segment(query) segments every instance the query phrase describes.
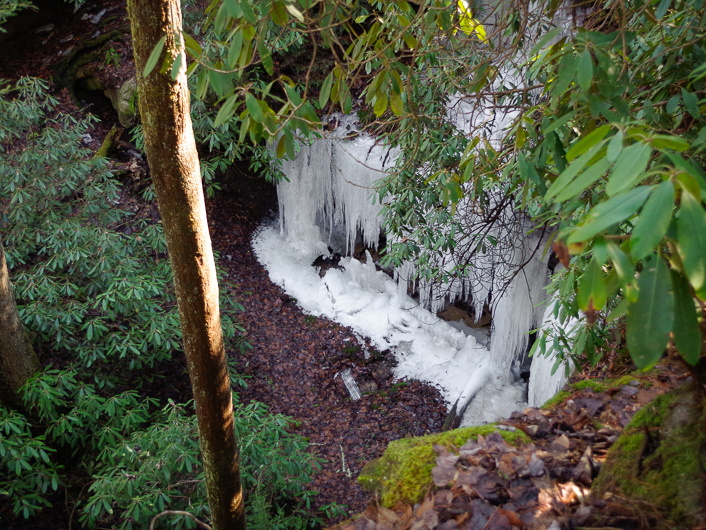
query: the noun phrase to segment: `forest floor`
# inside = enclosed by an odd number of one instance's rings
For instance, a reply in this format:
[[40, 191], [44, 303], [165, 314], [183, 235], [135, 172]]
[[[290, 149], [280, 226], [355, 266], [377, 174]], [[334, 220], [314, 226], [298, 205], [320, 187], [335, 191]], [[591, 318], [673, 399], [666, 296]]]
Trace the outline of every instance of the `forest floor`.
[[[344, 528], [459, 528], [471, 523], [464, 513], [486, 514], [472, 528], [508, 528], [561, 520], [563, 525], [588, 525], [590, 517], [603, 526], [638, 527], [634, 514], [626, 514], [604, 500], [589, 503], [583, 494], [597, 473], [602, 457], [635, 411], [656, 395], [684, 382], [688, 375], [678, 363], [669, 361], [646, 376], [630, 376], [602, 386], [588, 385], [570, 390], [561, 404], [549, 410], [527, 409], [504, 422], [508, 428], [523, 431], [531, 437], [533, 445], [522, 453], [530, 462], [533, 455], [544, 463], [550, 483], [542, 482], [533, 472], [521, 473], [522, 463], [508, 458], [503, 480], [484, 478], [486, 495], [463, 496], [463, 485], [443, 487], [443, 480], [420, 506], [402, 506], [385, 512], [355, 480], [365, 462], [381, 456], [390, 440], [441, 431], [447, 408], [437, 389], [417, 381], [394, 381], [392, 370], [395, 361], [391, 352], [375, 352], [367, 360], [362, 351], [369, 349], [352, 331], [326, 319], [304, 314], [291, 297], [269, 281], [267, 271], [258, 263], [251, 246], [251, 238], [262, 222], [276, 213], [275, 189], [262, 179], [233, 168], [222, 179], [223, 190], [207, 203], [213, 241], [224, 275], [222, 288], [245, 308], [238, 315], [252, 349], [244, 354], [231, 353], [239, 372], [248, 378], [248, 387], [239, 391], [242, 401], [264, 401], [272, 411], [293, 417], [292, 429], [309, 440], [312, 453], [325, 461], [310, 487], [319, 491], [317, 506], [333, 503], [348, 505], [350, 515], [368, 510]], [[65, 8], [52, 20], [56, 28], [45, 37], [29, 32], [14, 38], [13, 49], [22, 51], [7, 57], [0, 67], [0, 79], [30, 75], [48, 78], [62, 53], [94, 32], [90, 20], [78, 20]], [[93, 137], [96, 150], [117, 116], [99, 97], [91, 109], [103, 118]], [[355, 402], [351, 399], [339, 374], [349, 368], [358, 382], [366, 382], [371, 391]], [[125, 24], [122, 1], [108, 0], [90, 7], [93, 14], [103, 7], [119, 12], [114, 25]], [[116, 69], [130, 69], [129, 41], [117, 41], [111, 49], [122, 57]], [[439, 473], [455, 474], [454, 466], [469, 467], [467, 461], [440, 456]], [[83, 112], [65, 88], [58, 92], [66, 112]], [[629, 373], [629, 367], [618, 363], [600, 373], [583, 374], [615, 377]], [[130, 157], [115, 165], [125, 172]], [[507, 453], [507, 448], [496, 446], [495, 450]], [[546, 519], [536, 519], [542, 509]], [[598, 513], [607, 514], [604, 518], [594, 519]]]
[[[304, 314], [293, 299], [270, 281], [267, 272], [257, 260], [251, 246], [252, 236], [263, 221], [275, 213], [276, 201], [273, 188], [258, 177], [242, 175], [229, 180], [224, 190], [207, 203], [214, 247], [220, 255], [219, 263], [225, 274], [223, 288], [245, 308], [238, 316], [246, 330], [245, 337], [253, 349], [243, 355], [234, 354], [238, 372], [248, 377], [248, 387], [240, 391], [242, 399], [263, 401], [274, 412], [285, 414], [296, 420], [296, 432], [309, 439], [312, 453], [326, 461], [310, 486], [319, 491], [318, 504], [338, 503], [348, 505], [353, 513], [364, 510], [370, 497], [357, 483], [356, 478], [364, 464], [369, 460], [380, 456], [390, 441], [407, 436], [418, 436], [441, 430], [446, 413], [446, 407], [437, 389], [417, 381], [394, 381], [392, 372], [393, 356], [390, 352], [375, 352], [366, 360], [361, 339], [350, 330], [327, 319]], [[339, 374], [348, 367], [356, 380], [378, 389], [356, 401], [352, 400]]]
[[[583, 370], [550, 408], [521, 410], [501, 422], [505, 429], [522, 431], [530, 440], [518, 450], [489, 442], [491, 450], [480, 449], [484, 474], [471, 496], [460, 482], [445, 486], [443, 477], [420, 505], [398, 505], [393, 511], [381, 508], [371, 493], [362, 490], [356, 479], [365, 463], [382, 455], [389, 441], [441, 431], [446, 408], [437, 389], [417, 381], [395, 381], [391, 375], [395, 361], [391, 352], [377, 352], [366, 360], [360, 336], [328, 319], [305, 314], [281, 288], [273, 284], [252, 250], [251, 240], [260, 225], [277, 214], [274, 189], [261, 178], [231, 169], [223, 183], [224, 188], [208, 205], [211, 234], [225, 278], [223, 288], [245, 308], [238, 316], [246, 329], [245, 337], [253, 349], [243, 355], [234, 354], [239, 373], [248, 376], [248, 388], [240, 392], [243, 399], [266, 402], [272, 410], [295, 418], [296, 432], [309, 439], [312, 453], [325, 460], [311, 487], [320, 492], [316, 504], [340, 503], [348, 506], [350, 514], [364, 512], [339, 528], [346, 529], [466, 528], [496, 530], [519, 527], [548, 528], [555, 520], [561, 529], [577, 526], [614, 526], [618, 528], [645, 528], [660, 518], [657, 507], [626, 506], [623, 500], [592, 499], [587, 493], [601, 466], [607, 452], [637, 410], [657, 396], [688, 381], [688, 372], [678, 359], [667, 358], [649, 373], [638, 373], [619, 351], [610, 352], [599, 368]], [[457, 480], [473, 463], [440, 450], [434, 474]], [[357, 381], [378, 389], [353, 402], [338, 374], [349, 368]], [[536, 477], [527, 471], [532, 462], [543, 462]], [[470, 513], [479, 514], [472, 523]]]

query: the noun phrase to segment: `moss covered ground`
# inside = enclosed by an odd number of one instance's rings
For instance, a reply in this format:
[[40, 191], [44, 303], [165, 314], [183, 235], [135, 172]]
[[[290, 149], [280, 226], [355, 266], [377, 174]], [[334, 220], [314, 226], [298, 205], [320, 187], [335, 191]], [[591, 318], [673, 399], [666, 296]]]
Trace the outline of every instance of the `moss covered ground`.
[[617, 378], [611, 379], [588, 379], [579, 381], [568, 385], [568, 389], [560, 391], [547, 401], [542, 407], [544, 409], [549, 409], [561, 404], [571, 397], [573, 392], [588, 389], [592, 390], [597, 393], [604, 392], [612, 388], [619, 387], [627, 384], [636, 379], [640, 380], [644, 373], [630, 374]]
[[431, 473], [436, 461], [433, 445], [442, 445], [449, 449], [461, 447], [470, 439], [476, 439], [480, 435], [485, 436], [498, 431], [508, 443], [516, 445], [524, 441], [529, 441], [528, 437], [520, 431], [507, 431], [498, 429], [497, 424], [490, 424], [481, 426], [465, 427], [441, 433], [412, 438], [405, 438], [391, 442], [382, 457], [368, 463], [363, 470], [358, 480], [363, 487], [379, 494], [384, 507], [391, 507], [400, 502], [415, 503], [420, 501], [432, 484]]
[[594, 494], [603, 495], [610, 492], [637, 504], [646, 504], [658, 507], [671, 527], [690, 528], [706, 520], [704, 505], [706, 494], [706, 405], [693, 388], [681, 388], [660, 396], [639, 411], [610, 450], [593, 487]]

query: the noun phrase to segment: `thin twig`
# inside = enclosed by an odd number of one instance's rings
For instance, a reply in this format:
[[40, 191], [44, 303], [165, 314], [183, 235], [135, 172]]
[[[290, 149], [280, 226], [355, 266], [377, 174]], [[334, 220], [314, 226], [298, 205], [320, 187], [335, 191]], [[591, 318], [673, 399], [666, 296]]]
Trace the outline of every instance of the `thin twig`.
[[212, 530], [210, 526], [202, 521], [192, 514], [188, 512], [179, 510], [165, 510], [156, 515], [152, 518], [150, 523], [149, 530], [154, 530], [156, 521], [161, 518], [166, 516], [177, 515], [186, 516], [190, 518], [195, 522], [198, 527], [208, 530]]

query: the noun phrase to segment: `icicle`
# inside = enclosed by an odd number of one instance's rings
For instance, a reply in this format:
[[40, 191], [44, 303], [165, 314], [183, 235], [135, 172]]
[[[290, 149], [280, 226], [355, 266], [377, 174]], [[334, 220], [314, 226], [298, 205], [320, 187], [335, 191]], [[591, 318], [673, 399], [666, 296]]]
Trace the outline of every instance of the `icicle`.
[[[561, 361], [552, 375], [552, 370], [557, 362], [556, 352], [551, 351], [546, 355], [537, 354], [533, 356], [530, 369], [530, 377], [528, 385], [528, 405], [534, 407], [540, 407], [560, 390], [568, 380], [569, 364], [566, 359]], [[562, 324], [554, 317], [553, 312], [557, 299], [555, 295], [549, 302], [544, 313], [539, 333], [549, 333], [550, 337], [547, 343], [552, 343], [551, 338], [561, 327], [569, 337], [573, 335], [572, 331], [578, 323], [577, 319], [571, 318]]]
[[367, 247], [376, 248], [381, 233], [379, 201], [372, 200], [376, 193], [375, 182], [384, 176], [386, 169], [394, 164], [397, 155], [388, 148], [377, 144], [373, 138], [366, 134], [361, 134], [350, 140], [344, 138], [354, 129], [350, 119], [340, 117], [341, 125], [328, 137], [315, 140], [308, 146], [304, 146], [295, 159], [284, 163], [282, 169], [288, 180], [278, 183], [278, 196], [280, 204], [280, 226], [289, 241], [296, 241], [309, 250], [322, 238], [322, 230], [327, 233], [329, 241], [336, 236], [336, 230], [342, 227], [345, 241], [341, 243], [351, 254], [360, 235]]
[[360, 393], [359, 388], [356, 382], [353, 377], [350, 369], [344, 369], [340, 374], [343, 381], [350, 395], [353, 400], [357, 400], [362, 397]]

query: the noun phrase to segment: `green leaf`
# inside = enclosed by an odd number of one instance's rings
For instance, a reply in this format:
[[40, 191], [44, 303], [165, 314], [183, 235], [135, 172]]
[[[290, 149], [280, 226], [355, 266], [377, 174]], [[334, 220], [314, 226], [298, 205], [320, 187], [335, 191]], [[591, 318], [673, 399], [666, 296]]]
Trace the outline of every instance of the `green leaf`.
[[404, 107], [402, 98], [399, 92], [393, 91], [390, 94], [390, 99], [389, 101], [390, 107], [395, 116], [399, 117], [404, 115]]
[[293, 105], [297, 106], [301, 105], [302, 101], [301, 97], [296, 88], [285, 83], [283, 85], [289, 99]]
[[181, 32], [184, 39], [185, 47], [190, 56], [194, 58], [199, 58], [202, 54], [202, 49], [199, 43], [189, 34], [185, 32]]
[[684, 191], [681, 197], [681, 205], [677, 222], [677, 244], [684, 268], [684, 272], [700, 299], [706, 300], [706, 213], [700, 201], [695, 198], [691, 193]]
[[688, 113], [695, 119], [699, 119], [701, 114], [699, 108], [698, 101], [698, 97], [693, 93], [689, 92], [683, 88], [681, 89], [682, 99], [685, 107]]
[[229, 68], [233, 69], [238, 62], [240, 58], [243, 46], [243, 32], [240, 28], [234, 35], [231, 42], [228, 53], [227, 60]]
[[675, 114], [679, 104], [680, 99], [678, 95], [675, 95], [670, 98], [667, 103], [665, 108], [666, 108], [667, 113], [671, 115]]
[[591, 53], [587, 47], [580, 53], [577, 69], [577, 83], [583, 92], [588, 92], [591, 86], [593, 75], [593, 65]]
[[687, 174], [690, 175], [696, 184], [696, 191], [691, 192], [697, 197], [703, 194], [706, 194], [706, 174], [700, 165], [696, 165], [689, 160], [684, 159], [681, 155], [671, 152], [667, 152], [666, 154], [675, 167]]
[[258, 123], [262, 123], [265, 118], [261, 107], [260, 106], [259, 102], [249, 91], [246, 95], [246, 107], [251, 117], [254, 121]]
[[691, 82], [694, 82], [698, 80], [706, 75], [706, 61], [704, 61], [692, 71], [689, 75], [689, 76], [693, 81]]
[[[536, 186], [538, 193], [543, 194], [547, 192], [545, 181], [538, 174], [535, 167], [527, 161], [522, 152], [518, 152], [518, 158], [520, 175], [523, 181], [531, 180]], [[469, 164], [465, 170], [468, 172], [473, 170], [473, 165]], [[470, 180], [470, 173], [467, 180]], [[466, 176], [464, 172], [464, 177]]]
[[251, 5], [250, 0], [240, 0], [240, 6], [243, 12], [244, 17], [253, 25], [257, 25], [258, 20], [253, 9]]
[[231, 17], [236, 18], [241, 18], [243, 15], [242, 9], [240, 7], [237, 0], [222, 0], [226, 10]]
[[642, 186], [634, 189], [627, 192], [616, 196], [594, 207], [586, 216], [584, 224], [575, 228], [568, 238], [567, 243], [577, 243], [585, 241], [602, 231], [625, 220], [636, 213], [639, 208], [644, 204], [653, 188], [646, 186]]
[[225, 102], [221, 107], [214, 121], [214, 127], [218, 127], [224, 123], [233, 115], [234, 111], [234, 106], [237, 101], [237, 94], [232, 94], [227, 98]]
[[181, 51], [175, 58], [171, 68], [170, 74], [172, 79], [176, 79], [177, 75], [178, 75], [183, 63], [185, 58], [185, 54]]
[[697, 310], [688, 282], [684, 276], [672, 270], [671, 274], [672, 284], [672, 291], [674, 295], [674, 341], [677, 348], [684, 359], [693, 366], [698, 362], [700, 356], [702, 343], [697, 314]]
[[283, 158], [286, 152], [286, 148], [285, 144], [286, 140], [286, 135], [281, 135], [277, 143], [275, 152], [277, 157], [279, 158]]
[[287, 3], [286, 5], [286, 9], [298, 20], [303, 23], [305, 22], [303, 15], [298, 9], [291, 4]]
[[272, 3], [272, 9], [270, 13], [270, 17], [274, 23], [282, 27], [286, 25], [288, 21], [287, 10], [286, 4], [283, 2], [278, 2], [276, 1]]
[[647, 144], [638, 142], [622, 150], [615, 163], [612, 170], [612, 174], [606, 186], [606, 194], [611, 197], [631, 188], [644, 178], [644, 172], [651, 156], [652, 148]]
[[620, 130], [609, 140], [606, 156], [609, 161], [614, 162], [622, 151], [623, 145], [624, 133]]
[[671, 149], [675, 151], [686, 151], [690, 146], [689, 142], [679, 137], [668, 135], [656, 135], [650, 139], [650, 143], [656, 148], [661, 149]]
[[651, 194], [635, 223], [630, 239], [630, 253], [634, 260], [639, 261], [654, 251], [666, 233], [672, 218], [672, 213], [674, 201], [674, 185], [669, 179], [656, 186]]
[[587, 189], [592, 184], [603, 176], [612, 163], [606, 158], [601, 158], [584, 171], [558, 194], [555, 200], [557, 202], [561, 202], [571, 198]]
[[339, 92], [338, 96], [342, 111], [345, 113], [350, 113], [352, 109], [352, 99], [350, 91], [350, 87], [344, 79], [340, 79], [340, 85]]
[[331, 93], [331, 89], [333, 81], [334, 75], [332, 70], [327, 76], [322, 84], [321, 89], [319, 96], [319, 108], [322, 109], [325, 107], [328, 102]]
[[220, 98], [226, 97], [226, 96], [232, 89], [228, 80], [226, 76], [218, 72], [209, 69], [205, 69], [208, 73], [208, 80], [211, 86], [216, 93]]
[[627, 255], [623, 251], [623, 250], [614, 243], [609, 241], [606, 246], [608, 252], [621, 285], [626, 286], [634, 277], [634, 267]]
[[645, 369], [655, 364], [663, 353], [669, 338], [674, 316], [674, 298], [670, 290], [670, 279], [665, 263], [661, 258], [657, 258], [650, 266], [642, 271], [637, 281], [638, 293], [638, 298], [628, 309], [626, 334], [628, 350], [633, 360], [639, 368]]
[[209, 83], [209, 71], [204, 68], [199, 71], [197, 79], [196, 98], [203, 99], [208, 89]]
[[578, 59], [573, 53], [566, 53], [560, 60], [557, 69], [557, 73], [556, 82], [550, 87], [554, 97], [559, 97], [563, 95], [570, 86], [576, 75]]
[[164, 47], [166, 38], [166, 35], [159, 39], [151, 53], [145, 65], [143, 72], [143, 77], [147, 77], [152, 71], [155, 67], [160, 57]]
[[270, 52], [266, 44], [263, 39], [257, 39], [257, 49], [264, 68], [267, 73], [271, 76], [274, 74], [274, 63]]
[[544, 127], [544, 132], [545, 136], [551, 132], [561, 127], [572, 119], [578, 114], [578, 110], [574, 110], [560, 117], [553, 121], [546, 127]]
[[594, 256], [581, 277], [578, 288], [577, 299], [577, 303], [579, 308], [584, 311], [591, 309], [600, 310], [605, 305], [607, 298], [607, 293], [606, 284], [601, 266], [595, 256]]
[[419, 41], [410, 33], [406, 31], [403, 34], [403, 39], [405, 43], [410, 50], [415, 50], [419, 45]]
[[388, 100], [386, 92], [382, 91], [376, 94], [376, 98], [373, 109], [376, 117], [380, 117], [387, 109], [388, 105]]
[[610, 130], [610, 125], [602, 125], [580, 139], [573, 144], [566, 153], [566, 158], [569, 163], [579, 156], [585, 153], [590, 149], [603, 140]]
[[666, 13], [671, 3], [671, 0], [661, 0], [661, 1], [654, 14], [656, 19], [661, 19]]
[[583, 169], [599, 151], [603, 147], [604, 143], [602, 141], [596, 145], [593, 145], [590, 149], [569, 165], [552, 184], [544, 197], [545, 201], [552, 199], [568, 186], [578, 173], [580, 173]]
[[533, 60], [537, 54], [543, 47], [557, 36], [558, 36], [562, 28], [556, 27], [546, 33], [538, 40], [529, 53], [529, 57]]

